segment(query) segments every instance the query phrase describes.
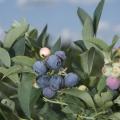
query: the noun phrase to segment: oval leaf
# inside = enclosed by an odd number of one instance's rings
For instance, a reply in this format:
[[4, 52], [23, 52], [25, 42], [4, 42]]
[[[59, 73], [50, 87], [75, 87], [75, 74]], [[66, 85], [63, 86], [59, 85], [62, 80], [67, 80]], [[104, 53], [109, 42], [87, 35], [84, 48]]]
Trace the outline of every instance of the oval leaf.
[[10, 67], [11, 63], [10, 57], [9, 54], [5, 49], [1, 48], [0, 49], [0, 60], [2, 63], [3, 64], [7, 67]]
[[10, 48], [17, 39], [18, 38], [21, 36], [23, 36], [26, 31], [27, 31], [29, 26], [26, 22], [25, 20], [21, 20], [23, 21], [19, 22], [19, 24], [12, 27], [7, 33], [5, 37], [4, 43], [3, 44], [5, 48]]
[[95, 105], [92, 98], [88, 92], [81, 91], [77, 89], [73, 88], [74, 89], [67, 89], [62, 91], [63, 93], [71, 95], [81, 99], [82, 100], [90, 107], [93, 107], [91, 108], [95, 109]]
[[28, 74], [24, 73], [23, 75], [22, 73], [22, 78], [21, 83], [18, 88], [18, 98], [22, 109], [28, 118], [31, 118], [31, 112], [30, 103], [31, 99], [32, 87], [33, 79], [34, 81], [35, 77], [33, 74]]
[[25, 56], [15, 56], [17, 57], [13, 57], [12, 60], [15, 64], [24, 65], [32, 67], [33, 63], [34, 65], [35, 59]]

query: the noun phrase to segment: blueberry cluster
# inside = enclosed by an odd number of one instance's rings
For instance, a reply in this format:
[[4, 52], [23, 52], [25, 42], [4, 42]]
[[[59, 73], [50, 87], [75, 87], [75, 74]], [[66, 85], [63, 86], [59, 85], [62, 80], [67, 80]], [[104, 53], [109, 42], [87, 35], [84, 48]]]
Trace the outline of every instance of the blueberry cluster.
[[118, 61], [112, 61], [111, 63], [107, 64], [106, 63], [102, 69], [102, 72], [103, 74], [106, 78], [106, 85], [112, 90], [116, 90], [120, 88], [120, 60], [116, 60]]
[[[33, 69], [38, 75], [36, 82], [38, 86], [42, 89], [43, 93], [44, 96], [48, 98], [50, 98], [54, 97], [57, 91], [63, 88], [67, 87], [71, 87], [75, 86], [78, 82], [78, 77], [75, 73], [71, 73], [73, 72], [67, 74], [66, 72], [63, 76], [63, 74], [59, 74], [60, 71], [63, 66], [65, 59], [66, 61], [66, 56], [64, 52], [65, 51], [56, 51], [54, 55], [51, 55], [46, 58], [44, 59], [46, 60], [40, 61], [36, 61], [33, 66]], [[54, 71], [54, 74], [50, 74], [50, 71]]]

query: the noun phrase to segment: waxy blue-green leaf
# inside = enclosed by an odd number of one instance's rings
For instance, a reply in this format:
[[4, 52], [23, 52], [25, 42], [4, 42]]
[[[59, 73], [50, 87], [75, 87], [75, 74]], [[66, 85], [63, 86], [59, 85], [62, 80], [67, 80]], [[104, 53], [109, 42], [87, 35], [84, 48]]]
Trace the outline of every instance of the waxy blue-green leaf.
[[7, 67], [10, 67], [11, 63], [10, 57], [8, 52], [3, 48], [0, 47], [0, 62]]
[[51, 50], [53, 54], [57, 51], [61, 49], [61, 38], [59, 38], [51, 49]]
[[25, 51], [25, 38], [21, 37], [23, 38], [18, 39], [14, 44], [12, 47], [13, 51], [14, 49], [15, 55], [15, 56], [22, 55], [24, 55]]
[[120, 94], [114, 101], [114, 103], [118, 104], [120, 107]]
[[94, 13], [93, 20], [94, 32], [96, 35], [98, 27], [101, 16], [102, 13], [105, 0], [101, 0], [97, 6]]
[[[80, 57], [81, 61], [80, 59], [81, 63], [81, 65], [85, 73], [89, 75], [94, 75], [92, 76], [96, 75], [95, 76], [100, 74], [101, 72], [102, 67], [104, 64], [104, 62], [103, 55], [98, 51], [94, 48], [92, 47], [93, 48], [89, 48], [91, 49], [85, 52], [80, 55], [81, 59]], [[97, 67], [97, 71], [96, 69]], [[99, 62], [100, 61], [102, 62]]]
[[21, 83], [18, 88], [18, 97], [21, 107], [25, 114], [28, 118], [31, 118], [31, 110], [32, 112], [31, 107], [30, 105], [31, 101], [32, 85], [33, 81], [35, 78], [34, 74], [24, 73], [23, 75], [22, 73], [22, 78]]
[[67, 89], [62, 91], [62, 93], [63, 93], [74, 96], [75, 97], [79, 98], [85, 102], [88, 106], [93, 108], [94, 109], [95, 109], [95, 105], [93, 100], [91, 96], [88, 92], [84, 91], [81, 91], [75, 88], [71, 88], [73, 89]]
[[18, 71], [20, 68], [16, 66], [17, 67], [10, 67], [9, 69], [2, 67], [0, 67], [0, 73], [4, 74], [3, 75], [2, 79], [6, 77], [7, 77], [13, 82], [16, 84], [17, 83], [19, 83], [19, 79], [20, 80], [18, 76]]
[[83, 40], [79, 40], [74, 42], [78, 47], [81, 47], [79, 48], [83, 50], [81, 51], [86, 51], [87, 49], [85, 45]]
[[81, 57], [81, 64], [83, 69], [85, 73], [90, 74], [92, 70], [94, 60], [95, 56], [95, 50], [96, 49], [92, 48], [88, 51], [87, 51], [80, 55]]
[[20, 82], [19, 81], [18, 73], [28, 73], [35, 74], [35, 73], [31, 67], [27, 66], [24, 65], [24, 66], [19, 65], [15, 65], [11, 67], [7, 69], [8, 68], [0, 67], [0, 73], [4, 74], [3, 75], [2, 79], [3, 79], [7, 77], [12, 80], [15, 84]]
[[87, 12], [86, 12], [81, 8], [79, 7], [77, 11], [78, 16], [81, 21], [81, 22], [84, 26], [84, 23], [86, 20], [88, 18], [92, 20], [92, 19]]
[[88, 17], [85, 21], [82, 32], [83, 40], [85, 41], [90, 39], [94, 37], [93, 24], [91, 19], [89, 18]]
[[1, 72], [0, 70], [1, 73], [3, 69], [3, 74], [4, 74], [3, 78], [8, 76], [19, 72], [20, 70], [21, 72], [22, 67], [20, 65], [16, 65], [11, 67], [7, 69], [6, 69], [2, 67], [0, 67], [1, 69], [0, 68]]
[[93, 38], [94, 37], [93, 24], [91, 19], [89, 18], [88, 17], [85, 21], [82, 32], [82, 35], [84, 43], [87, 49], [89, 49], [93, 46], [87, 41]]
[[113, 37], [112, 44], [109, 46], [108, 51], [112, 51], [113, 48], [116, 44], [120, 38], [118, 35], [116, 35]]
[[0, 115], [3, 115], [1, 116], [5, 119], [3, 120], [8, 120], [7, 116], [5, 114], [0, 107]]
[[101, 77], [98, 83], [97, 87], [98, 93], [101, 93], [102, 91], [102, 89], [103, 91], [106, 85], [106, 77], [105, 76], [101, 76]]
[[29, 34], [29, 38], [35, 40], [37, 39], [38, 33], [37, 29], [32, 29], [34, 30], [31, 30]]
[[11, 47], [16, 40], [20, 37], [24, 35], [27, 30], [28, 30], [29, 26], [26, 22], [27, 21], [24, 20], [20, 21], [18, 25], [12, 27], [6, 34], [5, 39], [3, 44], [5, 48], [11, 48]]
[[13, 57], [12, 60], [15, 64], [23, 65], [27, 66], [32, 67], [33, 63], [34, 65], [35, 59], [25, 56], [15, 56], [17, 57]]
[[88, 40], [90, 44], [91, 43], [93, 46], [94, 47], [98, 49], [103, 51], [107, 51], [108, 47], [109, 47], [107, 43], [102, 40], [101, 40], [97, 38], [92, 38]]
[[7, 107], [14, 112], [15, 108], [15, 105], [14, 101], [11, 100], [7, 98], [3, 99], [2, 98], [1, 102], [3, 105]]
[[35, 29], [31, 30], [27, 35], [26, 33], [27, 40], [26, 38], [27, 45], [33, 49], [32, 47], [39, 49], [37, 48], [39, 48], [39, 44], [37, 43], [38, 33], [37, 29]]
[[44, 46], [43, 44], [47, 34], [47, 24], [43, 29], [39, 36], [37, 40], [37, 44], [41, 47], [45, 47]]
[[113, 113], [113, 114], [109, 116], [109, 120], [120, 120], [120, 112], [117, 112]]

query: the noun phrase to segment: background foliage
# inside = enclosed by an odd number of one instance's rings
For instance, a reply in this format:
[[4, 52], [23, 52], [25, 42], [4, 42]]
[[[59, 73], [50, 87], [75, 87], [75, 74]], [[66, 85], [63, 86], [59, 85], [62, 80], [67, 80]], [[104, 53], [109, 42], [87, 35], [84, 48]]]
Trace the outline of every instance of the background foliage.
[[[97, 37], [97, 30], [105, 1], [101, 0], [96, 8], [94, 12], [93, 17], [89, 16], [88, 13], [81, 8], [78, 8], [77, 13], [81, 22], [83, 26], [82, 34], [84, 39], [78, 40], [73, 43], [75, 47], [71, 46], [61, 46], [61, 38], [59, 38], [53, 46], [49, 45], [50, 36], [47, 31], [47, 24], [43, 29], [40, 34], [37, 29], [33, 28], [31, 29], [30, 25], [24, 20], [18, 22], [16, 21], [7, 32], [5, 38], [4, 42], [0, 44], [0, 107], [0, 119], [3, 120], [58, 120], [120, 120], [120, 97], [119, 90], [113, 91], [106, 87], [106, 77], [102, 75], [101, 71], [103, 66], [108, 63], [115, 59], [115, 54], [113, 51], [114, 46], [120, 38], [116, 34], [114, 38], [111, 45], [109, 45], [104, 41], [98, 38]], [[68, 71], [74, 71], [79, 75], [80, 81], [76, 87], [68, 89], [64, 89], [58, 92], [55, 98], [51, 99], [48, 99], [43, 96], [40, 89], [33, 88], [33, 83], [36, 78], [36, 75], [32, 69], [32, 65], [34, 64], [35, 60], [39, 60], [43, 59], [39, 55], [39, 50], [43, 47], [47, 47], [51, 49], [52, 53], [58, 50], [63, 50], [66, 52], [67, 58], [65, 65], [68, 69]], [[86, 90], [79, 89], [79, 85], [83, 85], [88, 86]]]

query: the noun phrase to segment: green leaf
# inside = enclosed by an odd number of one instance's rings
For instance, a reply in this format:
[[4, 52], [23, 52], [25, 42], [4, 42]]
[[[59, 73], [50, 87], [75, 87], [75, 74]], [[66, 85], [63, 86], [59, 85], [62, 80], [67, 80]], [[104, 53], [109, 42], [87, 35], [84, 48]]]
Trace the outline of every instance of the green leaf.
[[[94, 76], [98, 76], [102, 74], [102, 71], [101, 70], [104, 64], [104, 58], [103, 54], [99, 52], [99, 51], [95, 49], [95, 56], [93, 60], [93, 64], [92, 68], [91, 73], [90, 75]], [[97, 67], [97, 71], [96, 69]]]
[[[12, 74], [18, 73], [18, 71], [20, 71], [22, 68], [20, 65], [16, 65], [9, 68], [9, 69], [5, 69], [3, 78], [4, 78], [11, 75]], [[2, 69], [1, 69], [2, 70]], [[4, 69], [3, 70], [4, 70]], [[2, 72], [2, 71], [1, 72]]]
[[[100, 52], [96, 50], [94, 49], [96, 48], [89, 48], [91, 49], [85, 52], [80, 55], [81, 59], [81, 65], [85, 73], [89, 74], [87, 75], [91, 75], [95, 76], [100, 74], [101, 72], [102, 67], [104, 63], [104, 60], [102, 54], [100, 54]], [[97, 71], [96, 69], [97, 67]], [[102, 62], [99, 62], [100, 61]]]
[[5, 115], [1, 108], [0, 109], [0, 113], [4, 119], [4, 120], [8, 120], [7, 116]]
[[7, 77], [13, 81], [15, 83], [19, 83], [19, 80], [18, 73], [30, 73], [35, 74], [35, 73], [31, 67], [18, 65], [15, 65], [13, 66], [8, 69], [4, 68], [5, 67], [0, 67], [0, 73], [4, 74], [3, 75], [2, 79], [5, 79], [3, 78]]
[[39, 119], [48, 120], [63, 120], [64, 119], [62, 114], [59, 112], [53, 109], [52, 109], [50, 105], [46, 103], [40, 111], [38, 115]]
[[120, 94], [114, 101], [114, 103], [118, 104], [120, 107]]
[[33, 47], [39, 49], [39, 44], [37, 42], [38, 33], [37, 29], [35, 29], [31, 30], [28, 34], [26, 34], [27, 39], [26, 40], [27, 44], [31, 49]]
[[113, 97], [113, 95], [111, 91], [109, 91], [101, 93], [101, 97], [103, 102], [105, 103], [109, 101], [112, 101]]
[[36, 74], [31, 67], [27, 66], [22, 66], [21, 72], [20, 70], [19, 73], [29, 73]]
[[94, 99], [94, 100], [97, 105], [97, 106], [101, 107], [105, 104], [104, 103], [102, 100], [100, 95], [99, 94], [95, 94]]
[[31, 118], [31, 105], [30, 107], [31, 100], [32, 86], [33, 81], [35, 78], [36, 77], [32, 74], [30, 74], [24, 73], [23, 75], [22, 73], [22, 78], [20, 86], [19, 84], [18, 93], [18, 98], [22, 109], [28, 118]]
[[38, 33], [37, 29], [32, 29], [34, 30], [31, 30], [29, 34], [29, 38], [35, 40], [37, 39]]
[[4, 49], [0, 47], [0, 63], [1, 61], [3, 65], [4, 64], [6, 67], [10, 67], [11, 63], [10, 57], [8, 52]]
[[16, 26], [11, 28], [7, 33], [5, 37], [4, 43], [3, 44], [5, 48], [10, 48], [17, 39], [25, 34], [26, 31], [28, 30], [29, 26], [26, 22], [25, 20], [24, 20], [20, 22], [19, 25]]
[[[78, 97], [76, 97], [69, 95], [63, 95], [62, 97], [62, 101], [66, 103], [67, 105], [66, 106], [62, 106], [62, 110], [63, 112], [69, 114], [67, 113], [75, 114], [79, 113], [81, 110], [81, 109], [85, 108], [85, 105], [82, 100], [81, 102], [81, 98], [80, 100]], [[68, 111], [67, 112], [67, 110], [68, 110]]]
[[85, 45], [83, 40], [80, 40], [73, 42], [79, 47], [83, 50], [81, 51], [86, 51], [87, 49]]
[[14, 51], [16, 56], [20, 55], [24, 55], [25, 51], [25, 40], [22, 36], [22, 38], [18, 39], [14, 44], [12, 47], [12, 48]]
[[120, 120], [120, 112], [115, 112], [117, 113], [112, 113], [114, 114], [110, 115], [109, 119], [112, 120]]
[[82, 32], [84, 42], [85, 41], [90, 39], [94, 37], [93, 26], [92, 20], [88, 18], [85, 20], [85, 22]]
[[106, 84], [106, 77], [104, 76], [102, 76], [99, 81], [97, 87], [98, 93], [101, 93], [104, 88], [105, 88]]
[[120, 38], [120, 37], [116, 35], [113, 37], [112, 44], [109, 46], [108, 51], [112, 51], [113, 48]]
[[84, 91], [81, 91], [75, 88], [71, 88], [73, 89], [67, 89], [62, 91], [62, 93], [63, 93], [74, 96], [75, 97], [79, 98], [85, 102], [88, 106], [93, 108], [94, 109], [95, 109], [95, 105], [93, 100], [91, 96], [88, 92]]
[[43, 44], [44, 39], [46, 38], [47, 26], [47, 24], [43, 29], [39, 37], [38, 38], [37, 43], [40, 47], [44, 47]]
[[33, 63], [34, 65], [35, 59], [25, 56], [15, 56], [17, 57], [13, 57], [12, 60], [15, 64], [24, 65], [31, 67], [32, 67]]
[[30, 106], [32, 111], [33, 107], [39, 98], [39, 97], [41, 94], [40, 89], [32, 88], [30, 99]]
[[0, 107], [0, 113], [4, 119], [4, 120], [8, 120], [7, 116], [5, 114]]
[[100, 94], [96, 94], [94, 97], [94, 99], [98, 107], [99, 106], [101, 108], [108, 109], [109, 108], [113, 105], [112, 98], [113, 100], [113, 96], [111, 92], [107, 91], [108, 92], [104, 92]]
[[90, 74], [92, 69], [94, 59], [95, 55], [95, 50], [96, 49], [92, 48], [88, 51], [87, 51], [82, 54], [81, 55], [81, 64], [84, 71], [86, 73]]
[[[9, 74], [7, 73], [11, 71], [10, 70], [3, 67], [0, 67], [0, 74], [1, 72], [4, 76], [5, 77], [7, 77], [11, 80], [16, 84], [17, 83], [18, 85], [19, 81], [19, 78], [17, 73], [16, 72], [18, 71], [13, 72], [15, 73]], [[6, 76], [6, 75], [7, 75], [8, 76]]]
[[61, 39], [60, 37], [51, 49], [52, 53], [53, 54], [57, 51], [61, 49]]
[[97, 38], [93, 38], [89, 39], [89, 42], [95, 46], [92, 47], [95, 47], [100, 50], [106, 51], [108, 48], [109, 47], [107, 43], [104, 42], [104, 41]]
[[85, 12], [82, 8], [78, 8], [77, 13], [79, 17], [79, 19], [80, 19], [82, 24], [84, 25], [84, 23], [86, 20], [88, 18], [92, 20], [90, 16], [88, 15], [89, 14]]
[[5, 99], [3, 99], [2, 98], [1, 103], [7, 107], [14, 112], [15, 108], [15, 103], [11, 100], [7, 98]]
[[97, 29], [99, 24], [100, 18], [102, 13], [105, 0], [101, 0], [96, 8], [94, 13], [93, 20], [94, 31], [95, 35], [97, 33]]
[[42, 47], [47, 46], [50, 35], [49, 34], [47, 35], [46, 36], [43, 40], [42, 43]]

